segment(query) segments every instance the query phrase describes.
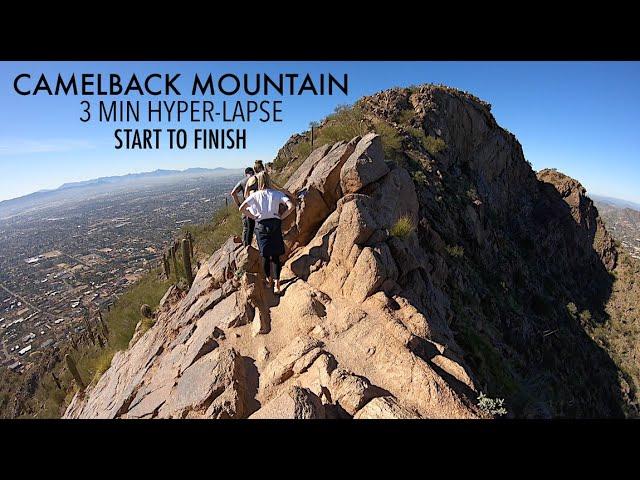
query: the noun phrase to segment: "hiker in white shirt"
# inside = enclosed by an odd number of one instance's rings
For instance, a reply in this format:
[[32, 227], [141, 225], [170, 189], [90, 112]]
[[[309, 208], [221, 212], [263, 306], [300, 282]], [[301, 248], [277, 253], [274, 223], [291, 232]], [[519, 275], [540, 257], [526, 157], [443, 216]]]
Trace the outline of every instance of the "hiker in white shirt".
[[[265, 170], [255, 175], [257, 183], [257, 190], [249, 195], [239, 207], [241, 213], [256, 221], [256, 236], [263, 261], [263, 265], [267, 283], [271, 288], [275, 284], [274, 294], [281, 295], [280, 282], [281, 265], [280, 256], [286, 253], [282, 233], [281, 220], [288, 216], [296, 208], [288, 196], [280, 191], [273, 189], [269, 175]], [[279, 211], [281, 205], [286, 206], [286, 210], [280, 215]], [[271, 275], [271, 263], [274, 263], [274, 276]]]

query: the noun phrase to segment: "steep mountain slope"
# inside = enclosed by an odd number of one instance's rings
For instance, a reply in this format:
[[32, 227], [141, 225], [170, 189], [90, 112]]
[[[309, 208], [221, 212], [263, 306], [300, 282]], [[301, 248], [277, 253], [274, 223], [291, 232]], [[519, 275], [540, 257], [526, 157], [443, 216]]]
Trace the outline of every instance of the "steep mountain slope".
[[[474, 386], [446, 324], [430, 323], [415, 307], [396, 280], [410, 272], [404, 266], [420, 264], [416, 234], [404, 238], [390, 237], [388, 231], [401, 213], [417, 219], [418, 204], [410, 177], [403, 168], [390, 168], [384, 161], [380, 137], [372, 134], [315, 151], [286, 186], [294, 190], [307, 189], [293, 225], [288, 228], [287, 243], [294, 252], [283, 273], [287, 291], [281, 299], [265, 288], [256, 250], [229, 240], [199, 271], [190, 292], [182, 299], [172, 290], [161, 307], [156, 325], [128, 351], [115, 357], [111, 367], [90, 392], [86, 403], [75, 399], [66, 416], [144, 418], [148, 417], [225, 418], [297, 416], [313, 418], [385, 415], [434, 418], [473, 418], [479, 414], [473, 403]], [[426, 290], [428, 286], [415, 284], [413, 288]], [[372, 398], [383, 397], [370, 406]]]
[[159, 308], [156, 324], [127, 351], [115, 356], [110, 369], [82, 395], [77, 395], [66, 412], [66, 417], [319, 418], [471, 418], [491, 415], [475, 405], [478, 392], [505, 398], [510, 415], [527, 417], [574, 416], [620, 416], [636, 394], [624, 381], [608, 353], [586, 333], [607, 319], [605, 308], [611, 293], [617, 250], [580, 183], [554, 171], [532, 172], [515, 137], [497, 125], [487, 104], [470, 95], [445, 87], [427, 85], [408, 89], [392, 89], [364, 99], [320, 123], [315, 133], [320, 145], [311, 152], [309, 132], [295, 136], [282, 148], [274, 164], [290, 191], [305, 193], [295, 213], [285, 224], [288, 258], [284, 270], [286, 293], [278, 298], [265, 288], [254, 248], [245, 249], [231, 239], [202, 266], [188, 295], [171, 289]]
[[[612, 287], [617, 256], [615, 246], [580, 184], [557, 172], [541, 172], [540, 181], [524, 158], [520, 145], [512, 134], [498, 126], [490, 112], [490, 105], [466, 93], [442, 86], [427, 85], [413, 88], [388, 90], [357, 102], [350, 116], [338, 114], [328, 119], [315, 136], [322, 137], [322, 128], [333, 130], [336, 122], [361, 123], [379, 132], [390, 147], [384, 153], [411, 172], [420, 205], [417, 235], [428, 257], [424, 268], [434, 288], [443, 294], [445, 316], [465, 352], [465, 359], [480, 381], [479, 387], [493, 395], [506, 397], [511, 412], [518, 416], [621, 416], [622, 406], [634, 401], [634, 387], [629, 388], [607, 353], [585, 333], [610, 320], [606, 309]], [[285, 171], [296, 165], [295, 146], [285, 145], [276, 161]], [[431, 301], [424, 306], [428, 319], [441, 314]], [[304, 143], [304, 136], [293, 136], [293, 145]], [[637, 323], [637, 312], [630, 314]], [[630, 398], [621, 398], [624, 390]]]

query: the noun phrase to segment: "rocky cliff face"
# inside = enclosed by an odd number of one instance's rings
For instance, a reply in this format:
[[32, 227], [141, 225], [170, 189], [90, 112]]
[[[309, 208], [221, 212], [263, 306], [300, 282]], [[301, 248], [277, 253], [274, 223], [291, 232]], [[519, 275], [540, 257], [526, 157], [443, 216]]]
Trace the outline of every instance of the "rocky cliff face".
[[389, 230], [401, 214], [418, 221], [418, 201], [407, 170], [385, 163], [380, 136], [372, 134], [316, 150], [289, 181], [287, 189], [308, 191], [287, 228], [286, 238], [291, 254], [282, 274], [286, 292], [279, 298], [265, 287], [255, 248], [244, 248], [232, 238], [200, 269], [189, 293], [182, 298], [172, 289], [161, 304], [157, 324], [125, 352], [118, 354], [100, 381], [81, 398], [77, 397], [67, 411], [66, 417], [93, 418], [334, 418], [344, 417], [373, 418], [473, 418], [480, 414], [474, 406], [475, 386], [450, 329], [440, 319], [428, 320], [421, 311], [430, 288], [418, 271], [424, 260], [414, 232], [403, 238], [389, 236]]
[[[616, 416], [622, 413], [617, 370], [605, 352], [586, 335], [584, 322], [597, 321], [609, 294], [617, 250], [580, 184], [554, 171], [532, 172], [515, 137], [497, 125], [487, 104], [470, 95], [444, 87], [424, 86], [411, 89], [395, 89], [362, 99], [357, 106], [366, 130], [378, 131], [320, 146], [304, 160], [295, 158], [296, 145], [307, 140], [305, 135], [295, 135], [279, 154], [279, 161], [291, 174], [285, 188], [304, 193], [296, 212], [284, 223], [287, 258], [283, 271], [285, 294], [277, 298], [264, 284], [256, 250], [231, 239], [201, 267], [188, 294], [170, 288], [159, 307], [156, 324], [126, 351], [118, 353], [102, 378], [68, 406], [66, 418], [472, 418], [491, 416], [475, 404], [480, 391], [506, 399], [511, 416]], [[401, 217], [412, 229], [396, 228]], [[397, 149], [385, 156], [391, 142]]]

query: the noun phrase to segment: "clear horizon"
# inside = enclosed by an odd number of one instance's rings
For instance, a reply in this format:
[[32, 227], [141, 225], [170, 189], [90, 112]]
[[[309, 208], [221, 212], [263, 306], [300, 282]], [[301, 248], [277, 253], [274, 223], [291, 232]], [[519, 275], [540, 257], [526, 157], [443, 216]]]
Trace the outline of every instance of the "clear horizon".
[[[110, 175], [92, 178], [88, 178], [70, 182], [66, 182], [55, 187], [42, 189], [27, 193], [16, 197], [0, 199], [0, 203], [11, 200], [15, 200], [35, 193], [59, 190], [65, 185], [82, 182], [96, 180], [102, 178], [116, 176], [122, 176], [148, 173], [152, 173], [157, 170], [170, 170], [183, 171], [191, 169], [197, 169], [202, 168], [207, 169], [224, 168], [229, 170], [240, 169], [243, 167], [209, 167], [198, 165], [193, 166], [180, 169], [158, 169], [143, 171], [134, 171], [119, 175]], [[596, 192], [591, 192], [587, 191], [587, 196], [594, 195], [602, 197], [607, 197], [618, 200], [621, 200], [634, 203], [640, 207], [640, 203], [627, 199], [613, 196], [606, 193]]]
[[[441, 83], [470, 92], [492, 104], [492, 112], [498, 124], [515, 134], [534, 169], [555, 168], [581, 182], [589, 193], [640, 203], [638, 157], [640, 146], [638, 108], [640, 104], [640, 62], [134, 62], [1, 62], [0, 67], [1, 81], [0, 100], [4, 106], [0, 112], [0, 163], [4, 171], [0, 181], [0, 201], [19, 197], [42, 190], [52, 190], [68, 183], [163, 169], [210, 168], [242, 168], [258, 157], [271, 162], [278, 150], [292, 134], [307, 130], [310, 122], [320, 120], [341, 104], [350, 104], [359, 98], [391, 87], [425, 83]], [[50, 75], [89, 72], [138, 73], [153, 72], [190, 74], [194, 72], [218, 74], [223, 72], [254, 73], [263, 71], [274, 75], [279, 72], [350, 73], [349, 94], [319, 97], [284, 97], [283, 120], [280, 124], [248, 124], [248, 149], [244, 151], [118, 151], [113, 149], [113, 124], [81, 124], [80, 97], [21, 97], [13, 92], [13, 79], [21, 72]], [[215, 128], [206, 124], [187, 124], [182, 127]], [[161, 99], [182, 99], [169, 96]]]
[[232, 168], [234, 167], [204, 167], [198, 165], [179, 169], [158, 168], [153, 170], [137, 171], [128, 172], [128, 173], [120, 175], [109, 175], [97, 177], [83, 179], [76, 181], [62, 183], [52, 188], [46, 188], [38, 190], [16, 197], [0, 199], [0, 204], [4, 201], [18, 199], [31, 194], [42, 192], [54, 191], [59, 189], [66, 185], [96, 180], [104, 178], [119, 177], [123, 177], [129, 175], [138, 175], [148, 173], [153, 173], [157, 171], [171, 171], [182, 172], [193, 169], [205, 169], [214, 170], [218, 168], [221, 168], [229, 170], [240, 170], [240, 167]]

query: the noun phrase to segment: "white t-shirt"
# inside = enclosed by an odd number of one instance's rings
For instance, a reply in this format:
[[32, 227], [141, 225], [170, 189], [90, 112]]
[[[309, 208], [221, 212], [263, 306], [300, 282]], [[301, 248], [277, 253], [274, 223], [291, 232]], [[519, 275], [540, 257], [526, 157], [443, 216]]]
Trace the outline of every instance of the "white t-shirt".
[[291, 200], [284, 194], [278, 190], [268, 189], [263, 190], [258, 190], [254, 192], [242, 203], [241, 207], [245, 205], [248, 207], [249, 212], [259, 220], [263, 220], [273, 218], [280, 218], [279, 213], [279, 208], [281, 204], [285, 204], [289, 209], [292, 205]]

